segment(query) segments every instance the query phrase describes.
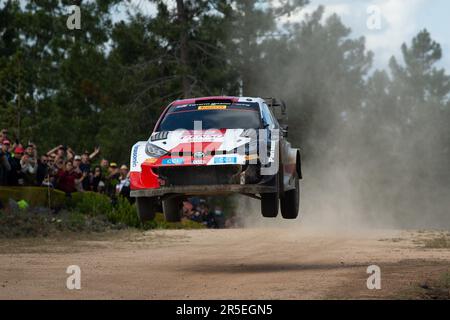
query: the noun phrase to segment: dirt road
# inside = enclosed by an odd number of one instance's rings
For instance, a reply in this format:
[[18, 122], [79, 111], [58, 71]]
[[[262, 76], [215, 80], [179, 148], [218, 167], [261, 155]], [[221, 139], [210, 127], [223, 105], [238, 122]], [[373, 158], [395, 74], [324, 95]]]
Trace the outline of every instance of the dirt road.
[[[50, 239], [0, 240], [0, 299], [34, 298], [43, 299], [95, 299], [287, 299], [374, 298], [401, 298], [405, 291], [428, 279], [438, 276], [450, 268], [450, 249], [424, 249], [420, 240], [432, 236], [432, 233], [397, 231], [367, 231], [356, 233], [316, 230], [281, 228], [273, 229], [259, 228], [255, 229], [176, 231], [119, 232], [114, 234]], [[368, 290], [366, 284], [367, 277], [366, 268], [373, 263], [381, 268], [382, 289], [375, 291]], [[65, 269], [70, 265], [78, 265], [81, 269], [81, 290], [67, 290]]]

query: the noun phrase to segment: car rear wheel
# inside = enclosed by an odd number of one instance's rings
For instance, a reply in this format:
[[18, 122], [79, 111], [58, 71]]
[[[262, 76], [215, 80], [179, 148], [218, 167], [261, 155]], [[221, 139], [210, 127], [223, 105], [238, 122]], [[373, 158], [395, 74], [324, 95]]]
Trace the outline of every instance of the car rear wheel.
[[178, 197], [173, 197], [162, 201], [163, 210], [166, 222], [177, 222], [181, 221], [181, 209], [183, 197], [180, 197], [176, 196]]
[[142, 224], [144, 224], [149, 221], [152, 221], [155, 217], [157, 202], [157, 198], [153, 197], [140, 197], [136, 198], [136, 204], [139, 217]]
[[295, 178], [295, 189], [291, 190], [285, 192], [283, 197], [280, 200], [281, 212], [283, 219], [296, 219], [298, 216], [299, 210], [300, 194], [300, 190], [299, 179], [296, 173]]

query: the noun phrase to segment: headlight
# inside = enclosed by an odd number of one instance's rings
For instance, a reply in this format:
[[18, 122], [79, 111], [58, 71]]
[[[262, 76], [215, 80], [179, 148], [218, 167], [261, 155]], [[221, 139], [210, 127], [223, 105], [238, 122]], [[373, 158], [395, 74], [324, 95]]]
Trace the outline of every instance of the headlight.
[[145, 149], [147, 155], [153, 157], [158, 158], [168, 153], [168, 152], [161, 148], [153, 144], [148, 142]]

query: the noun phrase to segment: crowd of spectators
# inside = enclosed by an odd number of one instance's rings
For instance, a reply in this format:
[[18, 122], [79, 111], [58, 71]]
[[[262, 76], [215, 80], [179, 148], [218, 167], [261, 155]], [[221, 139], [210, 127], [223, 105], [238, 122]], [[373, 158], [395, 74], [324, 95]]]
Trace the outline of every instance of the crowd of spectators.
[[74, 192], [92, 191], [105, 194], [113, 198], [122, 195], [131, 200], [129, 196], [129, 171], [126, 165], [119, 166], [115, 163], [103, 158], [96, 165], [100, 152], [98, 146], [93, 152], [85, 151], [79, 155], [69, 147], [60, 145], [45, 153], [40, 153], [36, 145], [31, 142], [23, 144], [16, 140], [12, 143], [7, 128], [0, 131], [0, 185], [15, 186], [41, 186], [59, 189], [69, 195]]

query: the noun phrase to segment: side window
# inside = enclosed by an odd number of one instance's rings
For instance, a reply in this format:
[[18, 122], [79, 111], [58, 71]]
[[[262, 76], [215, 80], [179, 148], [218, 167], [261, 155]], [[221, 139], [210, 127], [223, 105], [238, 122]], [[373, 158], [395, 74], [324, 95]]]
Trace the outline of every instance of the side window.
[[269, 125], [271, 127], [278, 127], [276, 120], [275, 120], [270, 111], [269, 108], [266, 103], [263, 103], [262, 106], [262, 115], [264, 123]]

